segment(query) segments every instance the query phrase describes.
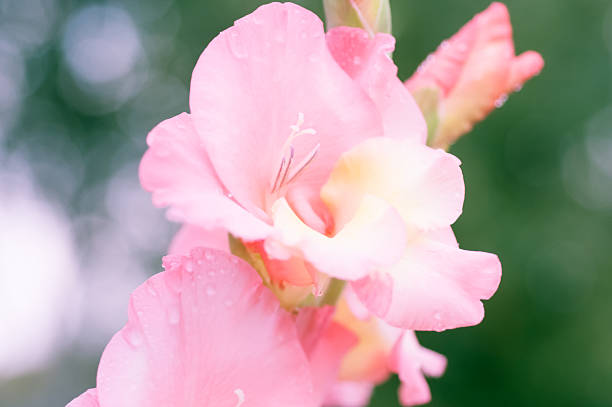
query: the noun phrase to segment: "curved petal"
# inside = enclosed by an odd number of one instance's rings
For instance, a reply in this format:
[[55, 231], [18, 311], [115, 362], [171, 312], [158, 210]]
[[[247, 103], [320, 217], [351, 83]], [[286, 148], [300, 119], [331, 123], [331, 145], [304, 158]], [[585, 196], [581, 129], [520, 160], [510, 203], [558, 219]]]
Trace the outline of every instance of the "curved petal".
[[[190, 96], [190, 105], [196, 128], [202, 138], [214, 168], [226, 187], [245, 208], [267, 208], [275, 199], [269, 199], [284, 157], [289, 163], [288, 179], [302, 167], [305, 160], [314, 155], [311, 161], [287, 188], [302, 186], [318, 191], [340, 154], [366, 138], [383, 135], [382, 120], [372, 101], [335, 62], [327, 47], [322, 22], [315, 14], [293, 3], [273, 3], [260, 7], [251, 14], [235, 22], [234, 26], [224, 31], [211, 42], [201, 55], [193, 72]], [[301, 130], [312, 129], [291, 140], [292, 126]]]
[[544, 66], [544, 61], [541, 55], [534, 51], [526, 51], [515, 58], [512, 64], [509, 79], [507, 86], [507, 93], [521, 89], [524, 83], [532, 77], [539, 74]]
[[96, 389], [90, 389], [69, 403], [66, 407], [99, 407], [98, 398]]
[[174, 220], [193, 224], [208, 228], [225, 227], [233, 233], [248, 240], [255, 240], [266, 236], [271, 229], [266, 223], [242, 208], [226, 194], [213, 169], [193, 125], [190, 115], [183, 113], [157, 125], [149, 134], [147, 138], [148, 149], [141, 161], [139, 171], [140, 178], [143, 188], [153, 193], [153, 203], [159, 207], [170, 206], [168, 216]]
[[401, 330], [388, 326], [372, 315], [365, 319], [361, 319], [353, 314], [349, 304], [342, 299], [337, 305], [334, 320], [355, 334], [358, 340], [357, 344], [346, 354], [343, 360], [338, 378], [343, 381], [380, 383], [388, 378], [390, 372], [387, 360], [394, 344], [401, 334]]
[[410, 331], [405, 331], [402, 336], [395, 345], [390, 358], [390, 366], [392, 370], [398, 373], [401, 383], [399, 391], [399, 397], [403, 406], [410, 406], [424, 404], [431, 401], [431, 395], [429, 387], [425, 379], [424, 375], [439, 377], [445, 372], [447, 362], [444, 356], [423, 347], [419, 344], [414, 332]]
[[202, 247], [214, 249], [222, 251], [226, 253], [230, 253], [228, 234], [226, 230], [220, 229], [209, 230], [196, 226], [187, 224], [182, 226], [173, 239], [168, 250], [168, 254], [188, 255], [195, 247]]
[[342, 360], [346, 353], [355, 345], [357, 338], [352, 332], [340, 324], [333, 321], [331, 317], [334, 311], [334, 307], [324, 307], [322, 308], [307, 308], [300, 310], [296, 320], [296, 324], [302, 345], [310, 363], [315, 392], [316, 405], [320, 406], [336, 381]]
[[364, 30], [352, 27], [339, 27], [331, 30], [326, 35], [329, 49], [337, 62], [364, 90], [376, 104], [381, 113], [383, 120], [385, 136], [395, 138], [408, 138], [418, 142], [424, 143], [427, 136], [427, 128], [424, 117], [410, 93], [397, 76], [397, 68], [390, 57], [395, 47], [395, 39], [390, 34], [376, 34], [373, 38]]
[[[423, 239], [417, 244], [410, 245], [403, 259], [394, 266], [385, 271], [392, 280], [390, 289], [382, 291], [378, 285], [363, 280], [353, 284], [353, 288], [368, 309], [391, 325], [414, 330], [430, 330], [439, 331], [478, 324], [484, 318], [484, 309], [480, 300], [490, 298], [498, 287], [501, 277], [501, 266], [498, 258], [493, 254], [482, 252], [468, 251], [427, 239]], [[387, 295], [385, 302], [375, 296]]]
[[198, 407], [203, 405], [233, 407], [238, 405], [258, 407], [314, 406], [308, 363], [299, 342], [294, 324], [289, 314], [280, 309], [272, 293], [262, 286], [259, 276], [245, 263], [237, 258], [215, 250], [194, 249], [190, 257], [168, 256], [164, 258], [165, 272], [155, 275], [133, 292], [130, 303], [129, 320], [125, 327], [111, 339], [102, 356], [98, 372], [98, 393], [101, 407], [121, 407], [174, 405], [184, 407]]
[[461, 213], [464, 196], [464, 183], [459, 160], [452, 155], [414, 142], [397, 140], [384, 137], [365, 141], [342, 156], [321, 192], [322, 199], [328, 206], [337, 225], [342, 225], [350, 219], [357, 203], [364, 194], [370, 194], [382, 199], [397, 210], [409, 227], [414, 227], [424, 230], [446, 227], [453, 223]]
[[379, 268], [393, 264], [401, 257], [406, 240], [405, 229], [397, 212], [383, 201], [370, 195], [365, 195], [353, 217], [335, 236], [329, 237], [314, 230], [305, 225], [292, 210], [284, 199], [278, 200], [273, 209], [274, 233], [265, 243], [265, 250], [271, 258], [286, 260], [298, 254], [320, 271], [334, 277], [349, 280], [356, 280]]
[[369, 402], [374, 389], [374, 384], [369, 382], [339, 381], [333, 386], [326, 399], [324, 406], [333, 407], [363, 407], [367, 406]]

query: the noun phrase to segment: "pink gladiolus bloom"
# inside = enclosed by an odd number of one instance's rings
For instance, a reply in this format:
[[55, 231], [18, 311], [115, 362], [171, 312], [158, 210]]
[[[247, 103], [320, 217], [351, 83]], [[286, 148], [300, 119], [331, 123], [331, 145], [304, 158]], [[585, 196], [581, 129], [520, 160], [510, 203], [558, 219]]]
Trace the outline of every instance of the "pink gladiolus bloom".
[[489, 8], [477, 15], [449, 40], [443, 42], [436, 51], [425, 60], [411, 78], [406, 81], [406, 86], [417, 98], [425, 97], [423, 92], [434, 91], [439, 99], [437, 127], [430, 136], [430, 145], [446, 148], [463, 134], [471, 130], [473, 125], [484, 118], [491, 110], [502, 105], [510, 93], [520, 89], [525, 82], [540, 72], [544, 64], [542, 57], [537, 52], [531, 51], [515, 56], [511, 22], [506, 6], [500, 3], [493, 3]]
[[397, 210], [401, 217], [407, 234], [403, 258], [391, 267], [378, 269], [362, 279], [353, 282], [352, 286], [359, 298], [372, 313], [394, 326], [415, 330], [434, 330], [438, 331], [477, 324], [484, 318], [484, 309], [480, 300], [490, 298], [498, 287], [501, 276], [501, 266], [497, 257], [489, 253], [460, 250], [450, 226], [461, 213], [464, 195], [464, 185], [459, 160], [450, 154], [407, 140], [380, 138], [366, 141], [342, 156], [322, 191], [322, 197], [330, 209], [336, 225], [341, 227], [356, 209], [353, 203], [366, 196], [376, 197]]
[[[193, 74], [190, 100], [192, 115], [183, 114], [159, 124], [148, 136], [149, 149], [142, 160], [140, 172], [143, 187], [152, 191], [155, 204], [170, 207], [169, 215], [188, 224], [176, 241], [194, 239], [193, 230], [225, 230], [242, 239], [249, 251], [256, 253], [271, 279], [284, 289], [289, 285], [306, 287], [295, 295], [297, 301], [283, 301], [283, 307], [292, 308], [308, 295], [310, 283], [323, 289], [330, 276], [350, 281], [357, 294], [370, 311], [393, 326], [416, 330], [441, 330], [477, 324], [484, 316], [481, 299], [488, 299], [498, 287], [501, 269], [496, 255], [460, 250], [449, 227], [462, 211], [464, 187], [459, 161], [454, 156], [425, 146], [424, 118], [407, 90], [396, 76], [397, 69], [387, 55], [393, 50], [394, 38], [383, 33], [371, 38], [363, 29], [339, 27], [325, 35], [319, 18], [293, 3], [263, 6], [219, 35], [203, 52]], [[214, 232], [214, 240], [226, 248], [222, 232]], [[174, 243], [173, 248], [189, 248], [189, 243]]]
[[[308, 360], [299, 339], [295, 324], [289, 313], [279, 308], [278, 301], [262, 284], [257, 274], [247, 264], [235, 257], [215, 250], [194, 249], [189, 257], [175, 255], [164, 258], [165, 271], [151, 278], [132, 293], [128, 314], [130, 320], [111, 340], [104, 351], [99, 365], [96, 389], [88, 391], [70, 403], [68, 407], [123, 407], [176, 406], [260, 407], [317, 406]], [[337, 330], [335, 336], [340, 343], [338, 351], [341, 356], [345, 336]], [[325, 349], [313, 345], [313, 351], [324, 353]]]
[[[210, 43], [201, 56], [193, 73], [190, 97], [191, 114], [182, 114], [159, 124], [148, 136], [149, 149], [143, 158], [140, 169], [141, 184], [152, 193], [156, 206], [169, 206], [169, 216], [176, 220], [209, 229], [225, 229], [246, 243], [261, 242], [259, 247], [271, 260], [307, 262], [299, 271], [276, 274], [274, 267], [270, 272], [272, 280], [306, 286], [317, 281], [317, 271], [340, 278], [357, 279], [380, 267], [389, 266], [401, 257], [405, 234], [397, 212], [380, 200], [373, 198], [364, 199], [350, 221], [341, 229], [336, 227], [320, 197], [320, 190], [340, 155], [366, 139], [383, 136], [407, 138], [423, 142], [426, 136], [426, 126], [418, 107], [396, 75], [396, 67], [386, 55], [393, 49], [393, 37], [380, 34], [371, 42], [363, 30], [338, 29], [325, 36], [322, 23], [313, 13], [291, 3], [273, 3], [259, 8], [254, 13], [239, 20]], [[352, 50], [344, 50], [351, 43], [355, 44]]]
[[358, 342], [343, 359], [338, 382], [328, 391], [325, 406], [359, 407], [367, 405], [374, 386], [386, 380], [392, 372], [398, 373], [401, 383], [399, 394], [400, 402], [405, 406], [425, 404], [431, 400], [431, 394], [424, 376], [437, 377], [442, 375], [446, 367], [446, 357], [420, 346], [414, 332], [393, 327], [371, 314], [357, 302], [352, 291], [348, 290], [340, 303], [333, 319], [358, 337]]

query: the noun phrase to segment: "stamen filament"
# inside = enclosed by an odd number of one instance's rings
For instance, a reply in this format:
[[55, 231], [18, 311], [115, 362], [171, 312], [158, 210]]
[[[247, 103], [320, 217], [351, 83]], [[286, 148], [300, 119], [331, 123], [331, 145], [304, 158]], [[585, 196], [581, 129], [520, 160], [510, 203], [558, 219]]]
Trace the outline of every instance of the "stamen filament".
[[315, 147], [296, 167], [292, 172], [292, 173], [289, 177], [287, 183], [291, 183], [314, 159], [320, 147], [320, 143], [318, 143]]

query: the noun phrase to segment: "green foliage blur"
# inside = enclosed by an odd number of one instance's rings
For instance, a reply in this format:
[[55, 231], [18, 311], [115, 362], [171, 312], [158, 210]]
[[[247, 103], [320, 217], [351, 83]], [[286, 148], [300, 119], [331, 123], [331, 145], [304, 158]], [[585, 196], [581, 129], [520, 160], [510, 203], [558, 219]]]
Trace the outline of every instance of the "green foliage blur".
[[[587, 407], [612, 406], [612, 103], [610, 89], [612, 46], [612, 3], [608, 0], [508, 0], [517, 51], [538, 50], [547, 62], [542, 74], [527, 83], [521, 92], [511, 95], [507, 103], [450, 149], [462, 160], [466, 186], [464, 213], [454, 227], [462, 248], [498, 253], [503, 263], [503, 279], [498, 293], [486, 305], [486, 318], [480, 326], [441, 333], [419, 333], [422, 344], [449, 357], [447, 373], [440, 379], [430, 380], [434, 407], [459, 406], [580, 406]], [[131, 164], [134, 172], [145, 147], [145, 134], [158, 122], [188, 109], [188, 86], [193, 65], [208, 42], [219, 32], [263, 2], [239, 0], [170, 0], [95, 2], [125, 8], [137, 28], [146, 57], [141, 62], [148, 75], [140, 87], [123, 99], [117, 97], [123, 88], [83, 90], [72, 77], [66, 55], [65, 23], [75, 11], [94, 2], [71, 0], [29, 2], [54, 4], [54, 21], [45, 44], [26, 54], [25, 89], [20, 112], [15, 114], [0, 143], [8, 151], [22, 151], [31, 160], [47, 160], [50, 164], [79, 162], [77, 187], [66, 192], [61, 173], [40, 169], [35, 173], [49, 196], [75, 215], [93, 205], [78, 194], [94, 185], [104, 185], [117, 168]], [[437, 45], [490, 3], [485, 0], [391, 0], [394, 34], [398, 40], [394, 57], [401, 78], [405, 80]], [[7, 380], [0, 379], [0, 406], [61, 406], [86, 389], [95, 385], [95, 371], [102, 347], [85, 351], [76, 345], [57, 356], [46, 370]], [[397, 406], [397, 378], [377, 389], [370, 406]], [[0, 0], [0, 26], [10, 20], [13, 0]], [[322, 16], [321, 0], [296, 1]], [[148, 253], [152, 273], [158, 271], [161, 253]], [[170, 235], [160, 237], [166, 245]]]

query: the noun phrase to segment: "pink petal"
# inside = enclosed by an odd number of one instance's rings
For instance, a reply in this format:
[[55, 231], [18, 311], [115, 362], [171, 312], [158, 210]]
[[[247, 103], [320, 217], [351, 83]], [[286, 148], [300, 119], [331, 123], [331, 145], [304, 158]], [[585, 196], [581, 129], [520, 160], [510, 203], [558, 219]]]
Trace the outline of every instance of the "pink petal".
[[424, 375], [439, 377], [445, 372], [447, 362], [444, 356], [423, 347], [419, 344], [415, 334], [411, 331], [405, 331], [401, 338], [398, 340], [393, 350], [390, 361], [390, 365], [392, 370], [398, 373], [401, 383], [399, 394], [402, 405], [407, 406], [418, 405], [428, 403], [431, 399], [431, 394]]
[[308, 363], [301, 347], [290, 315], [280, 308], [271, 292], [262, 286], [259, 276], [245, 263], [237, 258], [215, 250], [194, 249], [190, 257], [167, 256], [164, 260], [166, 271], [152, 277], [131, 295], [128, 324], [114, 336], [103, 353], [98, 372], [98, 392], [101, 407], [167, 406], [198, 407], [203, 405], [224, 407], [247, 406], [271, 407], [302, 406], [314, 406]]
[[230, 253], [228, 234], [226, 230], [220, 229], [209, 230], [196, 226], [187, 224], [182, 226], [173, 239], [170, 245], [168, 252], [170, 254], [189, 255], [192, 249], [198, 247], [202, 247], [214, 249], [222, 251], [226, 253]]
[[242, 205], [250, 210], [254, 207], [265, 209], [275, 200], [270, 191], [279, 172], [283, 155], [289, 153], [282, 150], [291, 133], [290, 126], [296, 125], [301, 113], [304, 119], [300, 129], [314, 128], [316, 134], [304, 134], [291, 143], [294, 148], [293, 168], [316, 149], [317, 153], [312, 161], [289, 187], [306, 187], [318, 192], [340, 154], [365, 138], [383, 135], [382, 123], [376, 108], [370, 99], [335, 62], [327, 47], [322, 23], [316, 15], [301, 7], [291, 3], [274, 3], [262, 6], [224, 31], [209, 44], [198, 61], [192, 76], [190, 104], [196, 128], [202, 138], [214, 168], [225, 185]]
[[[427, 239], [422, 239], [420, 243], [410, 245], [404, 258], [393, 267], [386, 271], [392, 281], [390, 289], [381, 290], [379, 284], [362, 281], [352, 285], [358, 296], [370, 310], [391, 325], [414, 330], [432, 330], [439, 331], [478, 324], [484, 318], [484, 309], [480, 300], [490, 298], [496, 290], [501, 278], [501, 265], [496, 255], [483, 252], [468, 251]], [[376, 298], [377, 294], [388, 297], [386, 301]]]
[[395, 138], [409, 138], [424, 144], [427, 136], [427, 127], [420, 110], [413, 98], [397, 76], [397, 68], [389, 56], [395, 48], [395, 39], [389, 34], [376, 34], [373, 38], [364, 30], [351, 27], [340, 27], [330, 30], [327, 34], [327, 42], [331, 52], [338, 63], [368, 94], [376, 104], [383, 117], [385, 136]]
[[405, 230], [399, 215], [395, 210], [383, 201], [367, 194], [361, 201], [358, 209], [351, 220], [332, 238], [311, 229], [302, 222], [292, 210], [284, 199], [279, 200], [273, 209], [275, 232], [265, 243], [265, 249], [269, 257], [283, 260], [287, 260], [297, 255], [313, 265], [319, 271], [340, 279], [355, 280], [361, 278], [378, 268], [391, 265], [400, 258], [406, 241]]
[[512, 63], [509, 81], [507, 85], [507, 89], [508, 93], [520, 89], [524, 83], [532, 77], [538, 75], [544, 66], [544, 61], [541, 55], [534, 51], [527, 51], [516, 57]]
[[96, 389], [90, 389], [69, 403], [66, 407], [99, 407], [98, 398]]
[[322, 199], [327, 203], [337, 225], [343, 225], [352, 215], [355, 206], [364, 194], [371, 194], [384, 200], [398, 211], [409, 227], [427, 230], [450, 226], [461, 214], [464, 196], [464, 184], [459, 160], [452, 155], [408, 140], [397, 140], [384, 137], [365, 141], [342, 156], [321, 192]]
[[265, 237], [271, 228], [263, 221], [246, 211], [224, 193], [224, 189], [216, 176], [198, 135], [194, 129], [190, 115], [183, 113], [161, 123], [152, 130], [147, 137], [149, 148], [142, 159], [139, 172], [142, 186], [147, 190], [153, 192], [153, 201], [156, 206], [161, 207], [170, 206], [169, 217], [176, 221], [185, 222], [208, 228], [216, 228], [222, 226], [246, 239], [255, 239]]
[[322, 308], [308, 308], [300, 310], [296, 322], [301, 342], [309, 360], [313, 379], [317, 405], [320, 406], [336, 381], [342, 360], [345, 354], [355, 345], [357, 338], [352, 332], [341, 325], [331, 320], [334, 309], [330, 307]]
[[368, 405], [370, 399], [374, 389], [374, 384], [369, 382], [362, 382], [340, 381], [333, 386], [323, 406], [336, 407], [364, 407]]

